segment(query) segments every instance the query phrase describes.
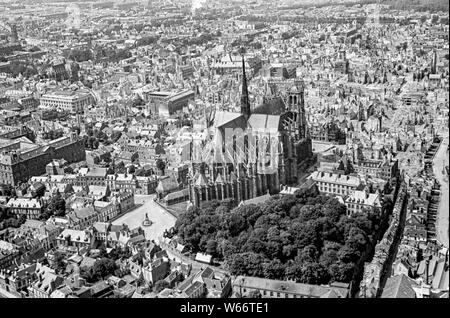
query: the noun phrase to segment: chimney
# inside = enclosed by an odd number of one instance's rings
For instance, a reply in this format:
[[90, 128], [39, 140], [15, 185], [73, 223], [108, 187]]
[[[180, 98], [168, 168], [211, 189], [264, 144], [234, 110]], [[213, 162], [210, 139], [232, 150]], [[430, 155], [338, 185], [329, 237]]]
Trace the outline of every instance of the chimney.
[[428, 286], [429, 283], [429, 265], [430, 259], [429, 261], [429, 256], [428, 256], [425, 261], [426, 263], [426, 277], [425, 281]]

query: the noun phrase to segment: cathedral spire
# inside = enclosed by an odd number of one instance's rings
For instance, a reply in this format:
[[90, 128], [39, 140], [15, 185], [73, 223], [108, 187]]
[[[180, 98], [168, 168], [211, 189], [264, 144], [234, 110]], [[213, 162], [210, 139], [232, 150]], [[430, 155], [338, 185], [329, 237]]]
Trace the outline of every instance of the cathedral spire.
[[243, 77], [242, 82], [241, 103], [241, 114], [244, 115], [244, 116], [247, 121], [250, 116], [250, 106], [248, 93], [247, 80], [245, 70], [244, 49], [242, 48], [240, 52], [242, 57], [242, 63]]

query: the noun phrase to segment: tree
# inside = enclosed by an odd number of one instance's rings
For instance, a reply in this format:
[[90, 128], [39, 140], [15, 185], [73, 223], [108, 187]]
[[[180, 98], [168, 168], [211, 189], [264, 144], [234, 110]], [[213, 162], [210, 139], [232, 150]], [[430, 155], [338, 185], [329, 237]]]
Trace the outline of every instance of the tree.
[[208, 241], [206, 247], [206, 253], [212, 255], [213, 257], [216, 256], [217, 252], [217, 242], [214, 240], [212, 239]]
[[437, 15], [432, 15], [431, 23], [434, 24], [438, 24], [439, 20], [439, 16]]
[[299, 281], [301, 277], [302, 273], [302, 270], [301, 263], [299, 263], [293, 260], [289, 260], [286, 265], [285, 272], [285, 277], [290, 280]]
[[245, 275], [278, 279], [292, 279], [298, 281], [312, 283], [326, 283], [333, 281], [349, 282], [353, 274], [355, 264], [361, 259], [378, 228], [382, 219], [378, 213], [364, 213], [348, 216], [345, 206], [332, 197], [320, 194], [316, 189], [298, 190], [294, 195], [281, 197], [273, 196], [263, 205], [246, 205], [234, 208], [227, 202], [210, 201], [200, 208], [192, 207], [178, 218], [173, 231], [192, 252], [215, 253], [216, 259], [224, 259], [232, 275]]
[[163, 280], [158, 280], [155, 284], [154, 286], [154, 290], [157, 294], [158, 293], [165, 289], [169, 287], [169, 283], [167, 281]]
[[227, 261], [228, 266], [232, 275], [241, 275], [263, 277], [263, 257], [259, 254], [248, 252], [246, 253], [242, 253], [236, 254], [230, 257]]
[[41, 220], [46, 220], [52, 216], [58, 216], [60, 217], [65, 216], [66, 210], [66, 204], [65, 200], [62, 196], [58, 190], [52, 197], [49, 202], [47, 206], [45, 206], [43, 212], [40, 217]]
[[162, 173], [162, 175], [164, 175], [164, 171], [165, 171], [166, 164], [162, 159], [158, 158], [156, 162], [156, 165], [157, 169], [161, 171]]
[[232, 236], [235, 236], [244, 231], [246, 227], [246, 220], [240, 215], [236, 213], [230, 213], [229, 215], [225, 217], [226, 227]]
[[309, 245], [303, 248], [298, 256], [298, 260], [303, 263], [307, 262], [311, 262], [311, 263], [316, 261], [318, 257], [318, 252], [315, 246], [313, 245]]
[[65, 269], [66, 268], [65, 263], [65, 258], [63, 254], [59, 252], [55, 252], [54, 257], [54, 265], [57, 272], [58, 273], [62, 273]]
[[100, 251], [99, 256], [99, 257], [103, 258], [108, 256], [108, 254], [104, 245], [102, 245], [99, 250]]
[[326, 267], [319, 263], [311, 262], [307, 262], [302, 264], [301, 270], [301, 274], [299, 282], [309, 284], [318, 285], [323, 284], [329, 281], [329, 275]]
[[264, 277], [272, 279], [283, 279], [284, 277], [286, 266], [278, 259], [274, 259], [267, 263], [264, 263], [263, 267], [263, 271]]
[[94, 265], [91, 270], [92, 270], [92, 277], [90, 278], [97, 280], [103, 279], [110, 275], [114, 274], [114, 273], [117, 268], [117, 267], [116, 263], [112, 260], [108, 258], [100, 258], [95, 261]]
[[340, 261], [344, 263], [354, 263], [359, 259], [360, 255], [359, 251], [349, 246], [345, 245], [338, 251], [338, 254], [337, 254]]

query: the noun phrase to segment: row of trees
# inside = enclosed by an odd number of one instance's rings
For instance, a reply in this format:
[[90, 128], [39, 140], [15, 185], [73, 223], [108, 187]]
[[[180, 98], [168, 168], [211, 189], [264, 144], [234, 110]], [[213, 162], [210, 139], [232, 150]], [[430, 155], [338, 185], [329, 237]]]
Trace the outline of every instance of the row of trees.
[[292, 279], [298, 282], [314, 284], [328, 283], [332, 281], [349, 282], [352, 278], [356, 264], [366, 251], [367, 246], [377, 231], [381, 221], [381, 212], [368, 212], [347, 216], [346, 207], [335, 198], [319, 194], [316, 187], [311, 189], [299, 191], [294, 195], [289, 195], [278, 198], [273, 197], [263, 205], [248, 205], [235, 208], [230, 211], [231, 201], [212, 201], [201, 209], [192, 207], [176, 221], [175, 231], [185, 245], [194, 252], [203, 252], [213, 255], [216, 259], [224, 261], [233, 275], [246, 275], [278, 279]]

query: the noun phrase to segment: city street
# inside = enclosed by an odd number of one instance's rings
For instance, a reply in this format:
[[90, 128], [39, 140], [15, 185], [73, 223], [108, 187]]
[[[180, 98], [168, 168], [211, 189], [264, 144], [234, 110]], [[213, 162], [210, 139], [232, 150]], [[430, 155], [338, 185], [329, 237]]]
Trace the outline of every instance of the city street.
[[[112, 222], [115, 225], [127, 224], [131, 230], [132, 229], [140, 226], [144, 229], [147, 240], [155, 240], [163, 234], [166, 229], [169, 229], [174, 226], [176, 219], [175, 217], [166, 211], [153, 201], [156, 195], [150, 195], [146, 196], [142, 195], [135, 195], [135, 203], [141, 205]], [[142, 226], [142, 222], [145, 218], [147, 212], [149, 219], [153, 222], [151, 226], [147, 227]]]
[[444, 139], [433, 161], [433, 167], [434, 173], [437, 179], [441, 186], [441, 198], [439, 204], [437, 219], [437, 240], [442, 243], [445, 247], [449, 248], [449, 237], [448, 233], [449, 225], [449, 182], [448, 177], [445, 176], [444, 165], [444, 159], [445, 161], [445, 165], [449, 165], [449, 158], [448, 154], [447, 149], [449, 143], [449, 139], [448, 134]]

